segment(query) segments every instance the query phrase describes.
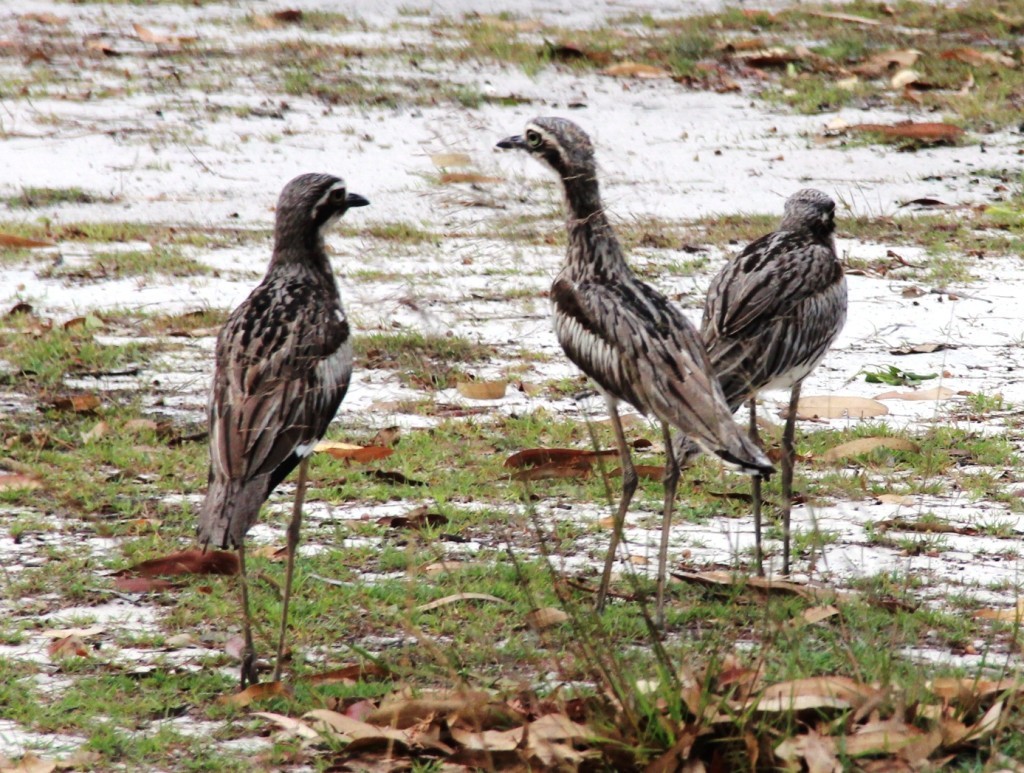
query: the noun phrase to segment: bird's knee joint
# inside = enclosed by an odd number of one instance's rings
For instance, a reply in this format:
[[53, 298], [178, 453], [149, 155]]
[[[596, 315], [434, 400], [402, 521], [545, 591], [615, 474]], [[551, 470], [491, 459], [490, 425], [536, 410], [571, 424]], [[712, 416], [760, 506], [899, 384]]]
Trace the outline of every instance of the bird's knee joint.
[[632, 494], [636, 489], [638, 485], [638, 476], [634, 468], [629, 468], [623, 475], [623, 487], [624, 491]]

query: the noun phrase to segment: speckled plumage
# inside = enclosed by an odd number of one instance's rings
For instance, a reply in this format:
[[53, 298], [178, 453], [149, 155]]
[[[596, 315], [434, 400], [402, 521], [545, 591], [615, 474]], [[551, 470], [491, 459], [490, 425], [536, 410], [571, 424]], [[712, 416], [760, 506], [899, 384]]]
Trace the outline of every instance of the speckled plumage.
[[[707, 294], [701, 328], [711, 365], [719, 380], [730, 409], [734, 411], [762, 390], [791, 388], [791, 416], [794, 412], [802, 381], [818, 365], [843, 328], [847, 311], [847, 284], [834, 244], [834, 201], [823, 192], [813, 189], [802, 189], [788, 198], [779, 229], [750, 243], [739, 256], [728, 262], [712, 281]], [[677, 435], [676, 455], [682, 462], [698, 452], [693, 443]], [[789, 501], [784, 504], [784, 573], [789, 571], [788, 519]], [[783, 468], [783, 489], [788, 490], [792, 475], [792, 455], [785, 456]], [[792, 418], [788, 419], [784, 445], [792, 443]], [[760, 564], [759, 500], [755, 512]]]
[[701, 329], [710, 360], [731, 409], [735, 410], [746, 400], [763, 389], [787, 388], [806, 377], [819, 363], [846, 323], [847, 291], [845, 277], [834, 247], [834, 203], [824, 192], [806, 188], [793, 195], [787, 202], [779, 229], [756, 240], [718, 273], [709, 287]]
[[[666, 438], [670, 424], [688, 434], [706, 451], [716, 454], [729, 464], [755, 475], [768, 475], [774, 470], [762, 451], [739, 431], [713, 373], [698, 333], [681, 312], [661, 294], [637, 278], [626, 263], [622, 250], [606, 216], [600, 196], [590, 137], [573, 123], [561, 118], [536, 118], [528, 124], [523, 136], [508, 137], [498, 147], [524, 149], [551, 167], [561, 177], [568, 207], [568, 247], [565, 263], [553, 284], [550, 295], [555, 332], [567, 356], [599, 385], [607, 400], [623, 462], [624, 490], [598, 603], [601, 607], [623, 518], [637, 481], [616, 412], [619, 400], [662, 422]], [[659, 620], [661, 611], [669, 521], [678, 472], [669, 452], [669, 466], [666, 470], [666, 505], [659, 582]]]
[[288, 531], [288, 564], [275, 680], [280, 675], [295, 550], [298, 540], [305, 480], [304, 462], [326, 430], [347, 391], [352, 371], [352, 349], [349, 326], [324, 246], [323, 232], [348, 209], [369, 204], [363, 197], [346, 191], [344, 180], [327, 174], [304, 174], [288, 182], [278, 200], [272, 258], [264, 279], [228, 318], [217, 339], [214, 377], [208, 409], [210, 460], [207, 494], [199, 514], [197, 533], [200, 545], [238, 549], [241, 567], [246, 646], [242, 666], [242, 686], [257, 679], [248, 610], [244, 555], [244, 538], [257, 519], [262, 504], [278, 484], [302, 462], [293, 515]]
[[[285, 187], [278, 202], [273, 255], [265, 278], [232, 313], [217, 338], [215, 372], [209, 405], [210, 451], [209, 489], [199, 516], [199, 543], [225, 548], [239, 546], [256, 519], [262, 503], [324, 434], [345, 394], [351, 377], [352, 355], [349, 326], [323, 244], [322, 232], [350, 206], [343, 180], [329, 175], [310, 174], [298, 177]], [[314, 214], [315, 206], [333, 188], [341, 201], [324, 201]]]

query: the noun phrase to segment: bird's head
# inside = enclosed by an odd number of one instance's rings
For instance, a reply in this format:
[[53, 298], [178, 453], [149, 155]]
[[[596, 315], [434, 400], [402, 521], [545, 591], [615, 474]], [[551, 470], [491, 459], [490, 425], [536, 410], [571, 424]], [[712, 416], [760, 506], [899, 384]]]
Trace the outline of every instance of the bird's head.
[[834, 218], [836, 205], [831, 197], [819, 190], [810, 188], [806, 188], [799, 191], [788, 198], [784, 208], [784, 214], [781, 226], [782, 230], [792, 230], [805, 229], [824, 236], [829, 236], [834, 232], [835, 226]]
[[524, 150], [545, 163], [553, 169], [564, 179], [568, 180], [575, 177], [593, 178], [595, 170], [593, 148], [590, 138], [578, 125], [564, 118], [552, 117], [539, 117], [528, 122], [522, 135], [510, 136], [497, 143], [497, 147], [504, 149], [519, 149]]
[[311, 239], [315, 241], [322, 239], [323, 233], [350, 208], [366, 206], [370, 202], [361, 195], [347, 191], [345, 181], [341, 178], [327, 174], [309, 173], [296, 177], [286, 184], [279, 197], [276, 212], [275, 236], [279, 247], [285, 247], [292, 243], [308, 245]]

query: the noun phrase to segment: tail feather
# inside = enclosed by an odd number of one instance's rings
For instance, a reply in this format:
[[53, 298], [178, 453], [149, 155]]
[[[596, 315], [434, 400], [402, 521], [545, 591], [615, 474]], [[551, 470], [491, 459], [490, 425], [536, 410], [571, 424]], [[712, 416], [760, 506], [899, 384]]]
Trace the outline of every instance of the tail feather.
[[714, 452], [726, 465], [746, 474], [758, 476], [767, 479], [776, 471], [768, 457], [747, 438], [741, 453], [744, 455], [738, 455], [734, 449], [725, 448], [717, 449]]
[[221, 549], [237, 548], [242, 544], [246, 534], [256, 521], [261, 507], [269, 492], [267, 488], [267, 475], [248, 481], [210, 480], [207, 494], [199, 513], [197, 529], [198, 542], [205, 548], [211, 546]]
[[677, 432], [673, 437], [673, 453], [680, 470], [690, 466], [702, 451], [719, 457], [726, 466], [744, 473], [769, 478], [776, 470], [762, 449], [747, 437], [734, 422], [730, 422], [731, 426], [721, 433], [724, 437], [714, 444], [709, 444], [693, 438], [681, 432]]

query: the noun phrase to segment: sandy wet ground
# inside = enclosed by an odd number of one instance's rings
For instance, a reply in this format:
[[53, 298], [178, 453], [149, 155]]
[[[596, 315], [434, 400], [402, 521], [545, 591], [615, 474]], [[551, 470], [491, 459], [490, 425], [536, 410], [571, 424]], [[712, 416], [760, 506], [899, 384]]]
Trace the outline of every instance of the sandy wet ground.
[[[248, 5], [153, 6], [28, 2], [0, 11], [0, 37], [53, 52], [49, 61], [6, 66], [52, 70], [52, 79], [37, 97], [0, 99], [0, 155], [5, 171], [0, 196], [16, 196], [23, 187], [77, 187], [113, 199], [108, 203], [6, 211], [6, 220], [153, 222], [194, 228], [269, 228], [280, 186], [298, 172], [336, 172], [373, 204], [348, 216], [348, 228], [404, 222], [440, 235], [435, 241], [392, 245], [361, 235], [330, 240], [345, 301], [360, 332], [404, 328], [456, 333], [496, 349], [477, 375], [541, 382], [575, 373], [560, 356], [541, 296], [562, 260], [559, 247], [494, 238], [494, 219], [520, 215], [542, 233], [558, 229], [559, 190], [539, 166], [520, 156], [498, 152], [493, 144], [539, 113], [569, 116], [591, 132], [597, 149], [606, 203], [615, 222], [677, 221], [713, 215], [778, 214], [786, 197], [800, 187], [818, 187], [836, 197], [842, 217], [898, 214], [906, 201], [928, 197], [953, 205], [983, 205], [999, 198], [995, 182], [980, 171], [1019, 166], [1020, 135], [1004, 131], [961, 145], [902, 153], [877, 145], [850, 146], [822, 135], [832, 121], [887, 123], [913, 116], [910, 112], [850, 109], [823, 116], [798, 116], [772, 110], [749, 95], [693, 92], [670, 80], [622, 80], [552, 67], [530, 77], [516, 67], [426, 60], [413, 68], [405, 52], [423, 44], [458, 46], [455, 33], [431, 31], [436, 20], [482, 9], [478, 2], [431, 3], [411, 15], [403, 3], [376, 4], [372, 14], [341, 3], [295, 0], [290, 7], [342, 11], [354, 22], [340, 37], [292, 28], [253, 30]], [[1024, 274], [1017, 256], [990, 255], [971, 262], [972, 283], [938, 287], [916, 276], [851, 275], [849, 321], [835, 349], [804, 386], [804, 395], [878, 396], [890, 387], [864, 383], [862, 370], [889, 365], [942, 376], [924, 385], [951, 390], [943, 400], [884, 400], [889, 415], [874, 420], [917, 433], [942, 423], [980, 432], [1007, 433], [1013, 410], [979, 416], [966, 408], [967, 394], [1001, 395], [1011, 405], [1023, 404], [1018, 299], [1024, 295]], [[973, 499], [950, 479], [941, 493], [888, 504], [869, 498], [796, 508], [796, 526], [837, 535], [813, 561], [796, 564], [799, 575], [839, 585], [883, 572], [913, 573], [923, 599], [939, 604], [951, 593], [966, 593], [999, 607], [1015, 602], [1022, 568], [1016, 547], [1024, 526], [1018, 507]], [[70, 243], [0, 267], [0, 309], [24, 300], [58, 322], [93, 310], [144, 309], [153, 313], [234, 307], [262, 275], [270, 246], [188, 250], [217, 276], [78, 280], [43, 276], [46, 265], [86, 263], [95, 246]], [[282, 93], [263, 64], [232, 53], [286, 40], [343, 43], [391, 52], [346, 64], [352, 73], [401, 83], [412, 94], [420, 83], [443, 81], [520, 104], [348, 106]], [[399, 384], [392, 371], [359, 370], [338, 421], [364, 428], [429, 426], [432, 418], [396, 411], [394, 401], [412, 399], [472, 405], [452, 390], [430, 395]], [[109, 386], [146, 385], [157, 375], [174, 395], [153, 412], [199, 422], [210, 372], [212, 338], [192, 340], [136, 377]], [[704, 524], [678, 523], [672, 534], [673, 561], [694, 565], [733, 564], [751, 545], [750, 519], [718, 519]], [[913, 520], [927, 514], [964, 526], [1004, 526], [1006, 537], [943, 535], [945, 549], [916, 555], [870, 540], [866, 526], [897, 516]], [[601, 3], [584, 13], [575, 2], [517, 4], [515, 13], [569, 27], [598, 25], [636, 10], [676, 14], [678, 3]], [[656, 275], [654, 283], [681, 301], [695, 323], [707, 281], [728, 254], [711, 249], [706, 267], [695, 276]], [[600, 405], [510, 392], [493, 412], [548, 411], [602, 419]], [[133, 23], [171, 35], [195, 36], [219, 55], [167, 60], [135, 34]], [[108, 626], [152, 627], [153, 609], [121, 600], [104, 613], [94, 607], [60, 612], [65, 618], [98, 617]], [[439, 153], [467, 154], [471, 170], [497, 181], [465, 185], [438, 185]], [[0, 729], [0, 753], [15, 754], [26, 748], [77, 746], [75, 738], [25, 736], [13, 727]], [[46, 540], [17, 544], [0, 533], [0, 555], [11, 573], [45, 556]], [[633, 517], [627, 535], [634, 551], [651, 555], [657, 540], [655, 517]], [[540, 511], [546, 520], [605, 518], [601, 504], [579, 502]], [[840, 252], [852, 262], [884, 259], [890, 246], [841, 238]], [[312, 506], [307, 550], [316, 550], [317, 518], [377, 517], [376, 509], [355, 505], [323, 514]], [[601, 557], [606, 536], [596, 532], [563, 561], [569, 570]], [[45, 658], [44, 642], [35, 636], [20, 646], [0, 648], [3, 658]], [[81, 53], [86, 40], [101, 40], [125, 56], [116, 60]], [[903, 344], [944, 343], [943, 350], [897, 358], [889, 352]], [[23, 19], [27, 13], [55, 13], [69, 22], [57, 29]], [[631, 258], [638, 267], [666, 260], [665, 250], [639, 249]], [[254, 543], [280, 541], [280, 530], [263, 524], [252, 532]], [[89, 546], [100, 561], [119, 546], [110, 540]], [[522, 350], [550, 355], [550, 361], [521, 365]], [[0, 403], [5, 411], [32, 410], [14, 395]], [[923, 251], [900, 248], [908, 263], [928, 263]], [[1013, 491], [1017, 475], [1010, 467], [994, 470]], [[839, 417], [818, 426], [848, 426], [861, 420]], [[286, 485], [275, 499], [283, 510], [291, 490]], [[669, 259], [686, 260], [690, 254], [671, 249]], [[769, 414], [782, 406], [768, 397]], [[371, 268], [380, 278], [359, 279]]]

